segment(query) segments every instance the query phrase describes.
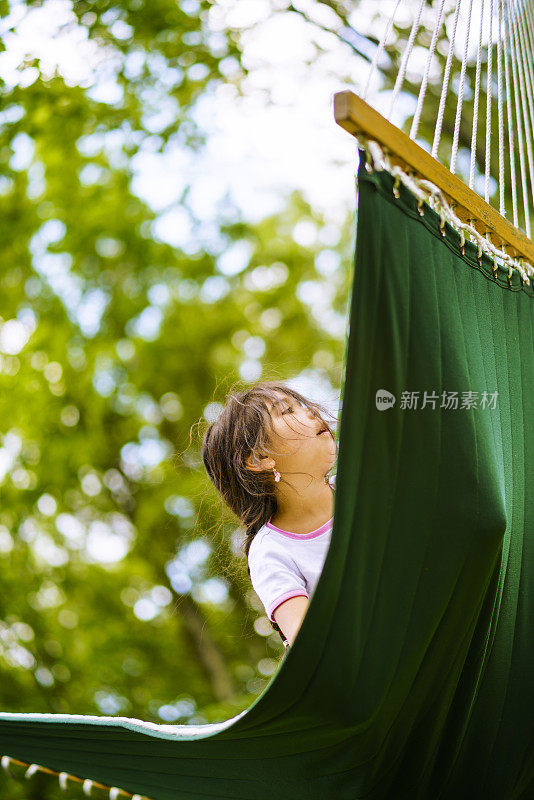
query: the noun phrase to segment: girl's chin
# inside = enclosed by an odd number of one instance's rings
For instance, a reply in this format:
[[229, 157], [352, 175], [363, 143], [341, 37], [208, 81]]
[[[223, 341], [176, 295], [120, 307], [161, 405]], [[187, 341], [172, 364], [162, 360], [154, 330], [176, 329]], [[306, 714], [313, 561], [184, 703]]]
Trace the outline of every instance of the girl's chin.
[[329, 447], [335, 451], [336, 449], [336, 443], [335, 441], [329, 433], [325, 433], [323, 434], [319, 434], [316, 439], [323, 440], [323, 447], [325, 442], [327, 442]]

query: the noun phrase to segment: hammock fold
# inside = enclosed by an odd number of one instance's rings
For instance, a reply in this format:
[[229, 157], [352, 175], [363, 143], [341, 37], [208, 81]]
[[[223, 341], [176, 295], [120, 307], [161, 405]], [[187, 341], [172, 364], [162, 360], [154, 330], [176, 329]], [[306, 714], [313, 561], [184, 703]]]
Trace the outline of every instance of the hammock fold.
[[[0, 713], [0, 754], [115, 786], [157, 800], [271, 800], [273, 796], [285, 800], [532, 800], [534, 792], [534, 498], [529, 490], [534, 484], [534, 290], [514, 272], [510, 286], [504, 267], [493, 277], [493, 262], [468, 241], [462, 256], [459, 236], [447, 223], [442, 236], [439, 217], [426, 203], [420, 216], [416, 198], [402, 185], [396, 198], [389, 172], [367, 171], [365, 151], [360, 151], [356, 250], [345, 363], [333, 532], [323, 571], [300, 631], [265, 690], [246, 711], [223, 723], [195, 726], [156, 725], [132, 719], [75, 715]], [[394, 405], [377, 401], [377, 394], [395, 396]], [[457, 393], [458, 407], [447, 407], [451, 393]]]

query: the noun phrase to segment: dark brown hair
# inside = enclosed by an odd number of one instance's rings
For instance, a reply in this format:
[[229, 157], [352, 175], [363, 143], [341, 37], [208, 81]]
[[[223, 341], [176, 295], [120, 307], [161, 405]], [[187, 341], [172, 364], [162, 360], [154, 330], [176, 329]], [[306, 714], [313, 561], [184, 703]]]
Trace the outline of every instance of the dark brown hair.
[[[244, 554], [247, 558], [252, 541], [259, 530], [276, 512], [277, 504], [273, 471], [268, 469], [256, 471], [247, 468], [246, 463], [249, 455], [253, 461], [266, 454], [277, 455], [270, 448], [270, 433], [274, 429], [268, 403], [278, 400], [276, 392], [283, 393], [310, 409], [315, 416], [327, 426], [333, 436], [332, 430], [324, 416], [334, 417], [323, 405], [312, 402], [282, 382], [271, 380], [262, 380], [243, 390], [230, 392], [225, 396], [226, 403], [216, 420], [210, 424], [204, 434], [202, 445], [202, 459], [210, 479], [225, 502], [241, 521], [245, 531]], [[278, 625], [270, 619], [271, 626], [285, 639]], [[247, 566], [249, 578], [251, 569]]]

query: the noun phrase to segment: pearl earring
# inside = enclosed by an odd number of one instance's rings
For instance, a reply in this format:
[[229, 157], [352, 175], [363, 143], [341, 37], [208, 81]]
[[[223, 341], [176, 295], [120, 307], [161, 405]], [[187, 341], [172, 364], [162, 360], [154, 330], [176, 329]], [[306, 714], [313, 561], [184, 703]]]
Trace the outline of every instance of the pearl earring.
[[274, 478], [275, 482], [279, 482], [281, 477], [280, 472], [278, 472], [273, 466]]

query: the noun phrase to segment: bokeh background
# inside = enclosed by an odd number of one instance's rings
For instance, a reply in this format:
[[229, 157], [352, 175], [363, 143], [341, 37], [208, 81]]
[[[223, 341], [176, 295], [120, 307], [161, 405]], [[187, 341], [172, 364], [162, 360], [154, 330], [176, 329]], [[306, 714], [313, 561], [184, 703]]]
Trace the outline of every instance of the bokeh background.
[[[126, 0], [25, 2], [0, 0], [0, 237], [3, 251], [0, 269], [0, 701], [1, 710], [129, 716], [160, 723], [194, 724], [224, 720], [248, 707], [274, 675], [284, 650], [249, 582], [236, 518], [223, 506], [205, 473], [200, 454], [202, 426], [214, 420], [230, 387], [266, 377], [284, 379], [337, 414], [341, 395], [355, 239], [357, 145], [333, 120], [333, 93], [361, 87], [395, 2], [383, 0], [290, 3], [285, 0]], [[417, 4], [403, 3], [368, 98], [376, 107], [385, 109]], [[409, 125], [435, 10], [428, 2], [393, 122]], [[447, 42], [439, 40], [418, 142], [430, 149]], [[62, 798], [56, 782], [34, 778], [23, 785], [0, 776], [2, 798]], [[468, 117], [461, 136], [458, 173], [467, 172], [471, 131]], [[447, 110], [444, 143], [451, 134], [454, 106]]]

